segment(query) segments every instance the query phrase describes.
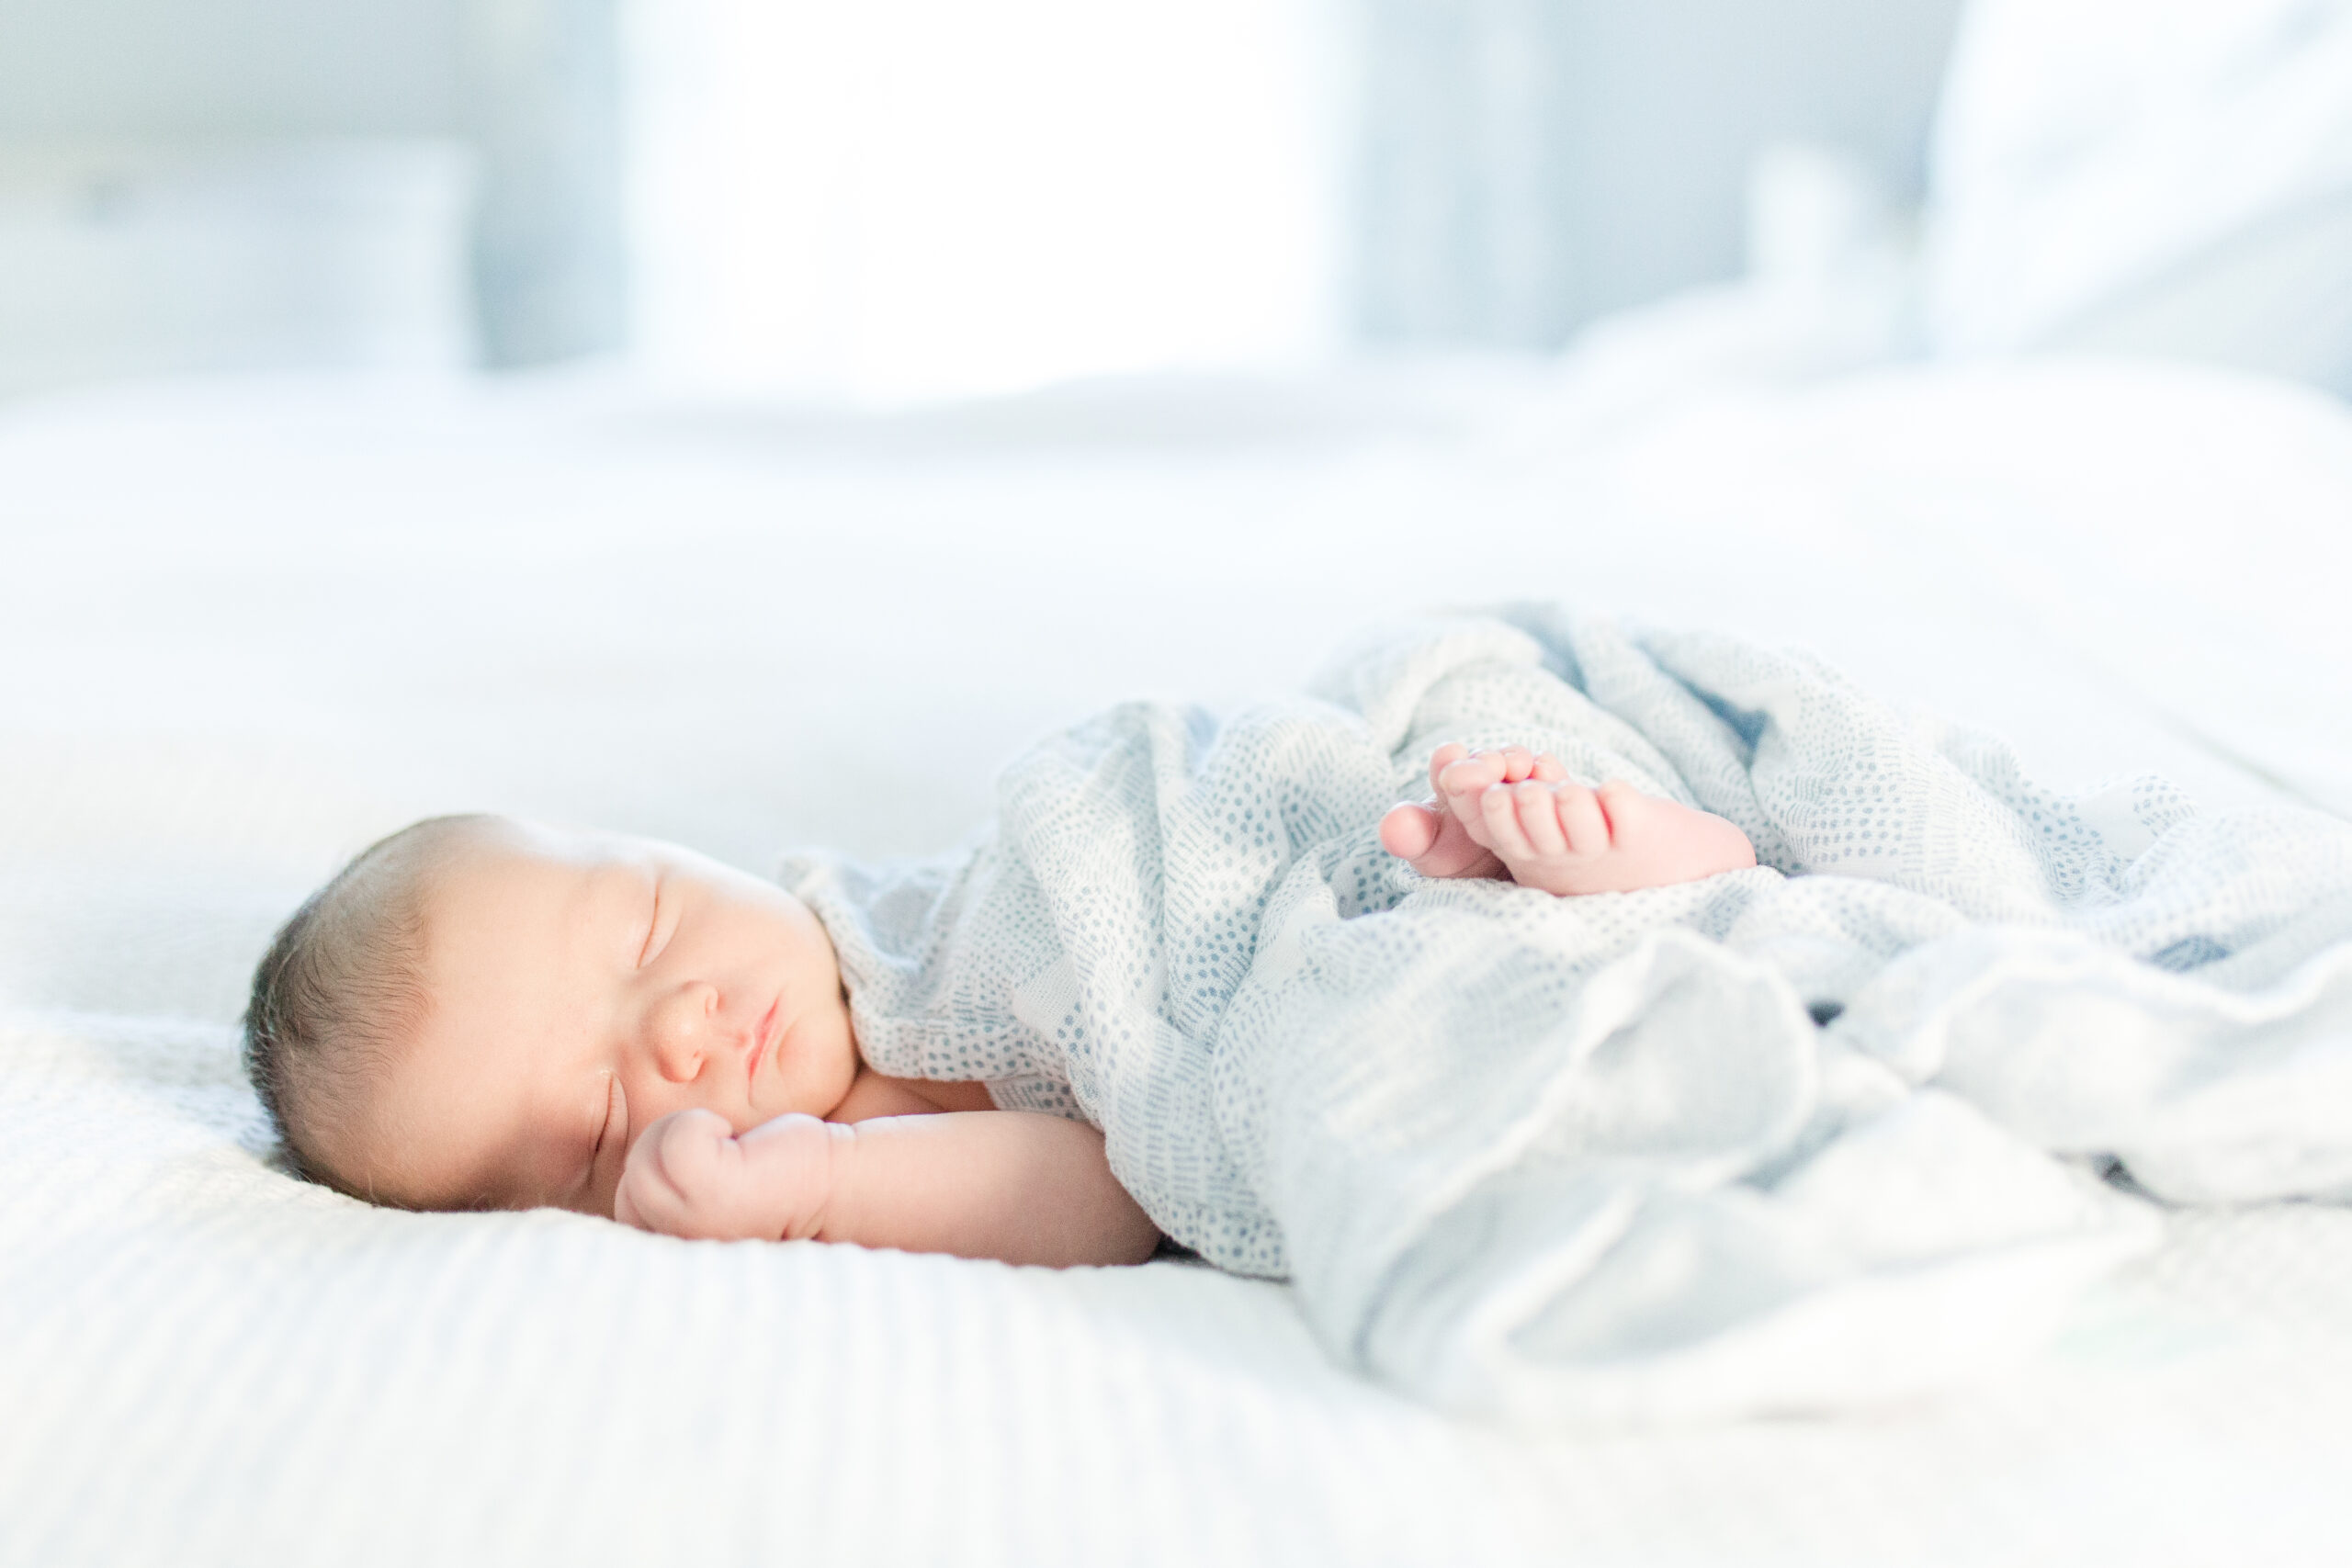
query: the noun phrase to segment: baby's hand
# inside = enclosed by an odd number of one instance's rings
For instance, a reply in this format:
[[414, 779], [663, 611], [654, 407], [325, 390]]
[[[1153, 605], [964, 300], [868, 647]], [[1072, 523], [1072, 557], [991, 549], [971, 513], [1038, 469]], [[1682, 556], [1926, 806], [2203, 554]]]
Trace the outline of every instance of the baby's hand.
[[833, 1130], [817, 1118], [800, 1114], [783, 1115], [738, 1137], [725, 1120], [710, 1111], [681, 1111], [657, 1120], [639, 1137], [629, 1153], [615, 1201], [615, 1218], [629, 1225], [682, 1237], [794, 1239], [813, 1235], [821, 1228], [832, 1185]]

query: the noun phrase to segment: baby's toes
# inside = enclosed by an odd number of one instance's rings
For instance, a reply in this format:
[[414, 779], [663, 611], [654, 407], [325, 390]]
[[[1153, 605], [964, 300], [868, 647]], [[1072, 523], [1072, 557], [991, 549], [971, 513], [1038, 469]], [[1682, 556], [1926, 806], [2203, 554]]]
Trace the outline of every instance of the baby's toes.
[[1430, 762], [1429, 773], [1431, 793], [1442, 799], [1446, 792], [1441, 781], [1442, 775], [1451, 765], [1470, 755], [1468, 747], [1459, 742], [1451, 742], [1441, 746], [1432, 755]]
[[1442, 821], [1437, 811], [1429, 807], [1407, 803], [1394, 807], [1382, 819], [1379, 829], [1381, 845], [1388, 853], [1409, 862], [1416, 861], [1428, 854], [1438, 840]]
[[1548, 752], [1535, 753], [1531, 777], [1548, 783], [1563, 782], [1569, 777], [1567, 771], [1559, 759]]
[[1533, 776], [1537, 762], [1537, 755], [1524, 747], [1510, 746], [1501, 749], [1499, 755], [1502, 783], [1516, 784]]
[[1601, 853], [1611, 847], [1612, 838], [1608, 818], [1593, 790], [1570, 780], [1554, 787], [1555, 815], [1571, 852], [1587, 856]]
[[1493, 849], [1483, 817], [1482, 799], [1487, 791], [1499, 782], [1499, 771], [1490, 760], [1475, 753], [1449, 766], [1442, 774], [1440, 795], [1441, 803], [1475, 842], [1485, 849]]
[[1384, 848], [1408, 861], [1419, 874], [1431, 878], [1484, 877], [1501, 874], [1496, 857], [1472, 836], [1466, 824], [1449, 808], [1407, 805], [1393, 809], [1383, 820], [1381, 833]]
[[1472, 750], [1464, 752], [1437, 772], [1435, 778], [1439, 793], [1449, 797], [1476, 796], [1490, 785], [1504, 780], [1500, 756], [1496, 752]]
[[1513, 786], [1511, 791], [1517, 809], [1517, 819], [1521, 832], [1536, 857], [1556, 857], [1568, 852], [1570, 846], [1562, 826], [1557, 795], [1554, 786], [1532, 777]]
[[1480, 816], [1489, 847], [1507, 863], [1533, 859], [1536, 853], [1521, 823], [1517, 789], [1508, 784], [1498, 784], [1487, 790], [1479, 798]]

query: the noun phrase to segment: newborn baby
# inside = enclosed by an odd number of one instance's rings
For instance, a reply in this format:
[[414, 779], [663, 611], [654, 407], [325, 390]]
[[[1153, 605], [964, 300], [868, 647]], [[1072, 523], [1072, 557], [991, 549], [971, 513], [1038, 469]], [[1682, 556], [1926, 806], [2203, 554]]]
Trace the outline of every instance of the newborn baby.
[[[1140, 1262], [1160, 1241], [1157, 1227], [1113, 1176], [1098, 1130], [1056, 1114], [994, 1109], [988, 1085], [887, 1077], [863, 1062], [832, 940], [808, 906], [780, 887], [669, 844], [469, 816], [419, 822], [363, 853], [290, 919], [258, 967], [246, 1019], [248, 1071], [303, 1173], [368, 1201], [417, 1209], [567, 1207], [684, 1237], [810, 1238], [1054, 1266]], [[1631, 891], [1755, 865], [1752, 845], [1731, 821], [1613, 783], [1588, 789], [1548, 755], [1454, 746], [1435, 752], [1427, 803], [1397, 806], [1380, 824], [1381, 844], [1428, 877], [1500, 877], [1560, 896]]]

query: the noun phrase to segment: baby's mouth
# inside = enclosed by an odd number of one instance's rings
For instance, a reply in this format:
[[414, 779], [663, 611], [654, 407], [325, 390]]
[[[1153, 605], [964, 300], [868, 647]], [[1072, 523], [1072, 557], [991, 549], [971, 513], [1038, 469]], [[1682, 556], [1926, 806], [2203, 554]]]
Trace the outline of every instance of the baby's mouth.
[[761, 1066], [773, 1050], [781, 1000], [780, 995], [763, 1016], [755, 1030], [748, 1057], [748, 1081], [755, 1086]]

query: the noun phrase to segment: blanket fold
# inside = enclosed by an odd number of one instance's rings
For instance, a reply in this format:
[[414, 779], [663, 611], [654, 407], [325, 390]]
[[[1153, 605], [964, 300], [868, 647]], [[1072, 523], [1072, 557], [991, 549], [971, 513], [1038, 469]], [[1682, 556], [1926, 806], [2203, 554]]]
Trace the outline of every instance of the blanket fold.
[[[1225, 717], [1166, 704], [1127, 704], [1042, 743], [1006, 773], [994, 824], [967, 855], [881, 869], [800, 856], [785, 874], [834, 935], [865, 1057], [888, 1074], [989, 1082], [999, 1104], [1081, 1117], [1102, 1129], [1114, 1169], [1168, 1235], [1224, 1269], [1293, 1280], [1302, 1310], [1333, 1353], [1435, 1401], [1533, 1423], [1647, 1421], [1826, 1407], [1933, 1388], [1991, 1365], [2044, 1337], [2083, 1284], [2154, 1243], [2161, 1211], [2099, 1176], [2116, 1164], [2144, 1191], [2188, 1202], [2352, 1193], [2352, 825], [2291, 807], [2211, 818], [2154, 778], [2072, 797], [2036, 785], [1997, 739], [1897, 714], [1813, 659], [1714, 636], [1645, 633], [1535, 605], [1402, 629], [1353, 649], [1303, 697]], [[1566, 899], [1494, 881], [1425, 881], [1379, 850], [1380, 815], [1424, 791], [1428, 756], [1446, 740], [1549, 750], [1589, 784], [1611, 778], [1726, 816], [1756, 843], [1758, 867], [1679, 886]]]

